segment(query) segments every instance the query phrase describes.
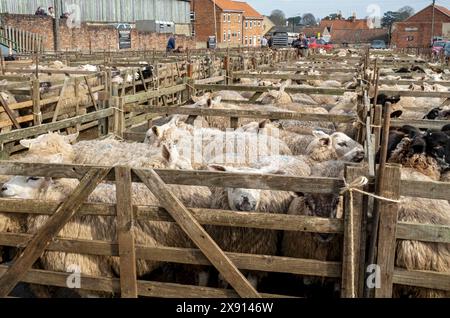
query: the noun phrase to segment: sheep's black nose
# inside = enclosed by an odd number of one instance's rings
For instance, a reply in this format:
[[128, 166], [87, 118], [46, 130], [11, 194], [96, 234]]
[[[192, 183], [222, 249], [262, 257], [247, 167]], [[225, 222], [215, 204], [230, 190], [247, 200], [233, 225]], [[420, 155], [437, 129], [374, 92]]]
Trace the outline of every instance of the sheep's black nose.
[[243, 203], [249, 203], [249, 198], [247, 197], [243, 197]]
[[5, 191], [8, 190], [8, 188], [4, 186], [1, 188], [2, 193], [3, 192]]

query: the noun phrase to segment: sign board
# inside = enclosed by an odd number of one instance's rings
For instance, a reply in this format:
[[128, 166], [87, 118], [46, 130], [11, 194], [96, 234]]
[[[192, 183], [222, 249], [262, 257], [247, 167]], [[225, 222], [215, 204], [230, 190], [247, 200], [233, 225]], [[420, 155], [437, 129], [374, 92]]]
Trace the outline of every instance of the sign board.
[[131, 26], [128, 24], [118, 24], [117, 28], [119, 35], [119, 49], [131, 49], [132, 45], [131, 40]]
[[445, 38], [450, 39], [450, 23], [443, 23], [443, 31], [442, 33]]
[[411, 32], [418, 31], [418, 28], [416, 27], [405, 27], [405, 31], [407, 32]]

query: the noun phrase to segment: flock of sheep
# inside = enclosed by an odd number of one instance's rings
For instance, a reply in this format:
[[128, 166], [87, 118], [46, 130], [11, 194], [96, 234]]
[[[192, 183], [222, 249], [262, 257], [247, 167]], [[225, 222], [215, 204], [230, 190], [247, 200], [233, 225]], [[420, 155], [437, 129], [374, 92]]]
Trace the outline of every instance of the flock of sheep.
[[[212, 117], [197, 117], [193, 122], [189, 116], [173, 115], [162, 124], [149, 129], [143, 143], [118, 141], [113, 138], [75, 142], [78, 135], [63, 136], [55, 132], [20, 142], [27, 150], [15, 159], [20, 161], [113, 166], [126, 165], [136, 168], [163, 168], [185, 170], [208, 170], [222, 172], [239, 172], [249, 174], [277, 174], [299, 177], [343, 178], [345, 166], [352, 162], [361, 162], [365, 156], [364, 147], [354, 140], [353, 124], [339, 124], [331, 122], [309, 122], [293, 120], [239, 119], [239, 129], [230, 130], [230, 118]], [[338, 208], [339, 194], [298, 193], [283, 191], [173, 185], [170, 188], [186, 207], [333, 218], [343, 218]], [[342, 261], [342, 236], [332, 234], [297, 232], [278, 233], [277, 231], [219, 226], [205, 226], [206, 230], [224, 251], [264, 255], [276, 255], [325, 261]], [[225, 109], [246, 109], [327, 114], [355, 114], [357, 94], [350, 92], [337, 96], [296, 94], [290, 95], [284, 91], [290, 82], [271, 80], [269, 84], [280, 88], [261, 95], [259, 106], [239, 105], [239, 101], [248, 98], [249, 93], [223, 91], [192, 97], [194, 103], [185, 107]], [[430, 147], [433, 132], [424, 132], [406, 127], [391, 132], [389, 161], [403, 164], [402, 177], [417, 180], [439, 180], [447, 168], [448, 158]], [[0, 194], [3, 198], [63, 201], [78, 184], [78, 180], [41, 178], [17, 176], [5, 181]], [[397, 245], [396, 266], [418, 270], [450, 271], [450, 244], [420, 242], [403, 240]], [[83, 275], [117, 277], [120, 273], [119, 258], [48, 251], [41, 256], [39, 264], [45, 270], [66, 272], [74, 264], [80, 267]], [[177, 225], [168, 222], [136, 220], [133, 228], [136, 245], [190, 248], [196, 247]], [[101, 241], [117, 241], [115, 217], [77, 215], [66, 224], [58, 236], [65, 238]], [[448, 201], [407, 197], [401, 199], [399, 221], [450, 225], [450, 206]], [[162, 262], [139, 259], [137, 265], [138, 276], [143, 277], [157, 270], [183, 272], [182, 278], [177, 276], [176, 282], [183, 282], [187, 279], [200, 286], [227, 287], [227, 283], [207, 266], [181, 266], [169, 267]], [[0, 213], [0, 232], [35, 233], [47, 220], [48, 216], [22, 216]], [[133, 204], [159, 206], [158, 200], [144, 184], [132, 183]], [[91, 203], [115, 203], [115, 184], [104, 182], [99, 185], [89, 198]], [[396, 294], [423, 297], [450, 296], [444, 292], [420, 288], [396, 286]], [[354, 82], [318, 81], [296, 82], [299, 87], [351, 87]], [[255, 288], [266, 276], [259, 272], [244, 272]], [[325, 282], [314, 277], [302, 277], [304, 285], [320, 285]], [[242, 85], [267, 85], [268, 81], [242, 80]], [[105, 295], [79, 290], [80, 296]], [[13, 256], [3, 251], [4, 261], [10, 261]], [[425, 142], [425, 147], [418, 147], [419, 140]]]

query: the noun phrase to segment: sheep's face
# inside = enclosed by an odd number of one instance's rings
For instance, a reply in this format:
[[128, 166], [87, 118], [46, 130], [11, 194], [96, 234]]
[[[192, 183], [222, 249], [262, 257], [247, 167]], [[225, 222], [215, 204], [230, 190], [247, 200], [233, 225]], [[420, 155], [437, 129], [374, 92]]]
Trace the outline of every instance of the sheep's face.
[[363, 146], [343, 133], [337, 132], [331, 136], [333, 143], [333, 147], [335, 148], [337, 156], [341, 159], [345, 161], [357, 162], [361, 162], [365, 156], [365, 152]]
[[336, 149], [333, 146], [333, 141], [331, 136], [321, 131], [312, 131], [315, 138], [308, 146], [306, 150], [306, 154], [312, 159], [318, 161], [325, 161], [330, 160], [337, 159]]
[[[147, 131], [144, 143], [149, 144], [153, 146], [159, 147], [163, 142], [173, 142], [177, 139], [178, 133], [177, 127], [179, 119], [178, 117], [174, 117], [171, 121], [164, 125], [160, 126], [154, 126], [149, 130]], [[186, 132], [185, 132], [180, 134], [185, 136]]]
[[37, 198], [39, 192], [42, 187], [46, 182], [45, 178], [28, 177], [20, 176], [15, 176], [3, 185], [1, 191], [1, 196], [6, 198], [27, 199], [33, 199]]
[[[441, 165], [445, 163], [450, 165], [450, 137], [444, 132], [428, 132], [424, 139], [420, 139], [426, 141], [427, 152], [437, 160]], [[446, 166], [442, 168], [447, 168]]]
[[[332, 194], [305, 194], [304, 197], [305, 203], [309, 210], [311, 215], [316, 217], [334, 219], [339, 217], [337, 213], [339, 201], [339, 196]], [[333, 234], [322, 233], [314, 234], [315, 239], [322, 243], [326, 243], [330, 241], [334, 238]]]
[[258, 209], [260, 200], [261, 191], [259, 190], [247, 189], [243, 189], [239, 188], [235, 189], [230, 188], [227, 191], [228, 200], [230, 208], [237, 211], [255, 211]]
[[[227, 194], [228, 202], [230, 209], [238, 211], [246, 211], [246, 212], [258, 210], [261, 198], [261, 190], [252, 189], [236, 188], [227, 188]], [[244, 173], [265, 174], [280, 174], [285, 173], [274, 167], [265, 167], [260, 169], [246, 168], [235, 168], [227, 167], [216, 165], [210, 165], [208, 170], [223, 172], [240, 172]]]
[[162, 150], [162, 155], [165, 160], [166, 160], [168, 169], [187, 170], [193, 170], [192, 164], [189, 158], [184, 157], [180, 155], [175, 145], [163, 145]]

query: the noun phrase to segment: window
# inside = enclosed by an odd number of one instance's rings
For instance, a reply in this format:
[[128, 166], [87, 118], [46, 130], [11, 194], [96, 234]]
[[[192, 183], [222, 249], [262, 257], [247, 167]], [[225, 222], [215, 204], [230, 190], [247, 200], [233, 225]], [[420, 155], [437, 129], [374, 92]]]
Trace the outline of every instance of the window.
[[231, 22], [231, 14], [228, 14], [228, 22]]
[[414, 41], [414, 36], [407, 36], [407, 41]]
[[228, 40], [230, 43], [231, 39], [231, 30], [229, 30], [228, 33]]
[[226, 18], [226, 14], [223, 14], [223, 19], [224, 17], [223, 21], [226, 22], [227, 21]]
[[195, 22], [195, 12], [190, 12], [190, 20], [191, 22]]
[[253, 22], [253, 20], [252, 22], [251, 20], [249, 26], [251, 30]]
[[250, 35], [249, 40], [249, 45], [252, 45], [252, 38]]
[[227, 38], [226, 31], [224, 31], [223, 38], [223, 42], [226, 42], [226, 36]]
[[249, 37], [245, 36], [245, 45], [249, 44], [248, 43], [248, 38]]
[[247, 30], [248, 26], [248, 21], [245, 21], [245, 27]]
[[258, 27], [262, 26], [261, 25], [261, 21], [258, 21]]

